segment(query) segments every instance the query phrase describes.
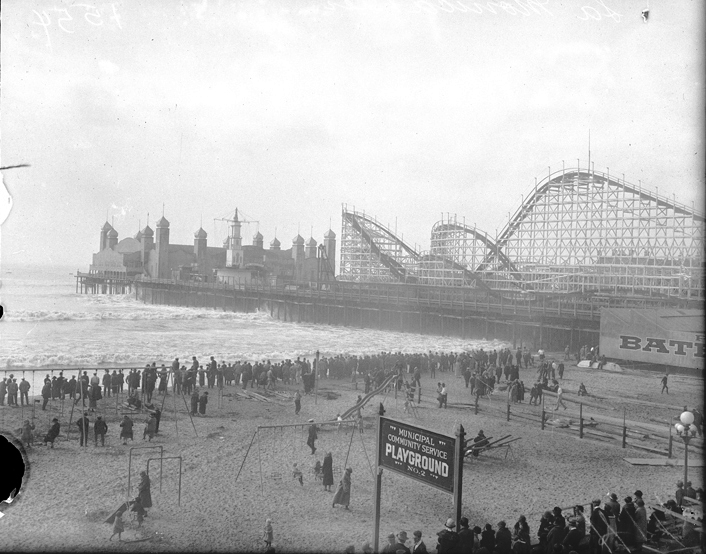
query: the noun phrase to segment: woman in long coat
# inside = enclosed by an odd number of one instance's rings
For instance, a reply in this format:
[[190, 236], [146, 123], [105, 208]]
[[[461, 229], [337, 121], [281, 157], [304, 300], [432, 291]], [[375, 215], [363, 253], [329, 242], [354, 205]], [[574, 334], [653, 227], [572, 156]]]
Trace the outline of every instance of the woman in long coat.
[[138, 485], [138, 497], [140, 498], [141, 502], [143, 508], [149, 508], [152, 506], [151, 495], [151, 483], [149, 478], [146, 472], [142, 471], [140, 475], [141, 479]]
[[330, 492], [331, 492], [331, 487], [334, 483], [333, 478], [332, 457], [332, 453], [328, 452], [324, 458], [322, 469], [324, 490]]
[[343, 505], [346, 510], [348, 510], [350, 501], [351, 479], [352, 468], [348, 467], [345, 471], [343, 477], [335, 494], [333, 501], [333, 508], [338, 504]]

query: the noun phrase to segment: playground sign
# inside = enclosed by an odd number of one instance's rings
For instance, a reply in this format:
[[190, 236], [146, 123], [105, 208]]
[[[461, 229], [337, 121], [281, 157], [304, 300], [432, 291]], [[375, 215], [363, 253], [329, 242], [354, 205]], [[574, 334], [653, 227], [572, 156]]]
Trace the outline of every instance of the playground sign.
[[380, 424], [378, 458], [377, 463], [379, 467], [385, 468], [450, 493], [454, 492], [455, 447], [457, 439], [449, 437], [418, 427], [380, 416]]
[[377, 430], [376, 477], [374, 491], [374, 511], [373, 548], [377, 553], [379, 543], [381, 506], [382, 476], [384, 468], [452, 494], [457, 528], [460, 524], [462, 500], [462, 490], [465, 432], [462, 425], [457, 424], [454, 438], [419, 427], [378, 415]]

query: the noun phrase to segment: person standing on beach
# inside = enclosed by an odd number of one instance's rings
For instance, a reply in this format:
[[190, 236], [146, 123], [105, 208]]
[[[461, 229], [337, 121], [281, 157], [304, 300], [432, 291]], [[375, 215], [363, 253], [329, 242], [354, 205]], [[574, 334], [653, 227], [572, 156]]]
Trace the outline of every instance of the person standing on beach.
[[297, 390], [295, 394], [294, 400], [295, 408], [295, 415], [298, 415], [301, 409], [301, 395], [299, 390]]
[[198, 389], [195, 389], [191, 396], [190, 401], [191, 399], [191, 415], [196, 416], [198, 411], [199, 393]]
[[668, 387], [668, 373], [665, 373], [661, 380], [662, 387], [661, 392], [662, 395], [666, 389], [667, 394], [669, 394]]
[[108, 540], [112, 541], [112, 539], [117, 533], [118, 537], [118, 540], [121, 541], [121, 535], [124, 530], [124, 524], [122, 518], [122, 511], [115, 514], [113, 526], [113, 533]]
[[206, 406], [208, 402], [208, 392], [204, 392], [199, 399], [199, 413], [202, 417], [206, 415]]
[[17, 408], [18, 403], [17, 398], [19, 389], [16, 378], [13, 378], [12, 381], [8, 387], [9, 398], [10, 402], [7, 403]]
[[318, 429], [316, 425], [312, 424], [309, 428], [308, 433], [308, 437], [307, 444], [311, 449], [311, 455], [315, 454], [316, 449], [315, 445], [315, 441], [318, 437], [317, 431]]
[[0, 406], [4, 406], [5, 404], [5, 398], [7, 394], [7, 378], [3, 378], [1, 382], [0, 383]]
[[127, 439], [133, 440], [133, 421], [127, 416], [129, 415], [124, 415], [123, 421], [120, 423], [121, 431], [120, 436], [123, 440], [123, 445], [127, 445]]
[[96, 448], [98, 445], [98, 438], [100, 437], [101, 442], [101, 446], [105, 446], [105, 436], [107, 432], [108, 428], [106, 423], [99, 414], [96, 419], [94, 426], [94, 441]]
[[24, 406], [25, 404], [29, 405], [28, 394], [29, 389], [30, 391], [30, 385], [28, 381], [27, 382], [23, 376], [19, 385], [20, 399], [21, 405]]
[[111, 388], [112, 378], [108, 369], [106, 369], [104, 375], [102, 379], [103, 389], [103, 395], [107, 397], [111, 397]]
[[152, 507], [151, 490], [151, 482], [145, 470], [140, 473], [140, 481], [138, 485], [138, 497], [140, 501], [143, 508], [148, 508]]
[[41, 393], [43, 400], [42, 406], [42, 410], [46, 410], [46, 406], [49, 401], [51, 397], [51, 386], [50, 382], [45, 382], [45, 383], [42, 389]]
[[272, 519], [266, 519], [266, 523], [263, 534], [263, 539], [265, 542], [267, 548], [270, 548], [274, 539], [273, 534]]
[[322, 469], [324, 490], [327, 492], [332, 492], [331, 487], [334, 482], [333, 478], [332, 457], [332, 453], [328, 452], [324, 458]]
[[566, 411], [567, 407], [563, 401], [563, 390], [560, 386], [556, 391], [557, 395], [557, 400], [556, 404], [554, 408], [555, 412], [559, 407], [561, 405]]
[[88, 417], [87, 418], [88, 413], [84, 412], [82, 417], [76, 422], [77, 427], [78, 425], [79, 432], [80, 446], [88, 446], [88, 431], [90, 427], [90, 421]]
[[150, 414], [149, 418], [146, 421], [145, 428], [143, 434], [143, 441], [147, 437], [150, 442], [154, 436], [156, 431], [156, 418], [154, 414]]
[[333, 508], [338, 504], [343, 505], [346, 510], [349, 509], [351, 486], [351, 480], [352, 468], [348, 467], [345, 470], [343, 477], [335, 494], [332, 505]]

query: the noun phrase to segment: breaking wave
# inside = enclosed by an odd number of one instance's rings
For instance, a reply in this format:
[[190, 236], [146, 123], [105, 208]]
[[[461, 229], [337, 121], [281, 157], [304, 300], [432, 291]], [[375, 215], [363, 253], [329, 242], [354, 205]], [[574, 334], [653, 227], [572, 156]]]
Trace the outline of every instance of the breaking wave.
[[175, 308], [167, 309], [161, 307], [155, 310], [86, 311], [82, 312], [72, 311], [28, 310], [8, 311], [3, 319], [9, 322], [93, 321], [108, 320], [216, 320], [271, 319], [266, 312], [257, 312], [246, 314], [231, 312], [222, 312], [214, 310], [184, 309]]

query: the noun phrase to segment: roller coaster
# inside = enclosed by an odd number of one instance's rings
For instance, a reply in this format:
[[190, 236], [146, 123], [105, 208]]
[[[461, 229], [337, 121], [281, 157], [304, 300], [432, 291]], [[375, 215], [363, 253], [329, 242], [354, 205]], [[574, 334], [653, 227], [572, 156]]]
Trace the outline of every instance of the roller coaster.
[[432, 226], [430, 248], [426, 253], [413, 248], [373, 217], [342, 206], [340, 281], [390, 282], [480, 289], [514, 299], [526, 295], [618, 298], [651, 299], [665, 305], [687, 305], [702, 303], [704, 299], [704, 214], [648, 188], [635, 185], [609, 174], [587, 169], [573, 168], [550, 173], [530, 191], [499, 234], [494, 237], [454, 216], [448, 216]]

